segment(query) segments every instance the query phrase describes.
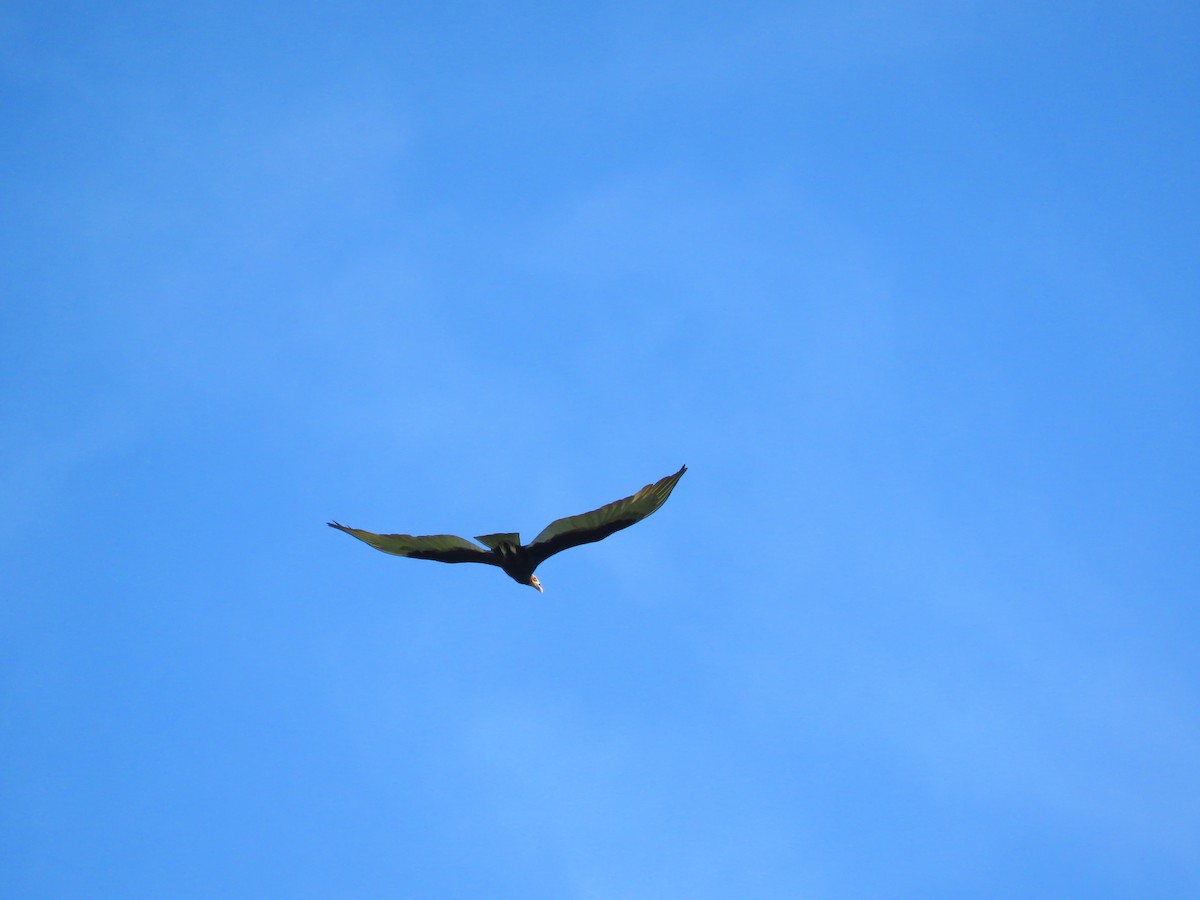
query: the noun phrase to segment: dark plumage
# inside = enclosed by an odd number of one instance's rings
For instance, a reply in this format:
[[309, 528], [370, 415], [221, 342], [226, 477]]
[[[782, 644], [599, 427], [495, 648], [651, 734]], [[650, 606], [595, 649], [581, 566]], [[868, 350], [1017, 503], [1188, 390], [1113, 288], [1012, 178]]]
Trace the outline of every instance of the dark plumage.
[[521, 544], [518, 533], [499, 533], [476, 537], [487, 550], [463, 538], [451, 535], [434, 535], [378, 534], [329, 522], [329, 526], [351, 535], [384, 552], [400, 556], [450, 563], [474, 562], [498, 566], [513, 579], [542, 591], [541, 585], [534, 573], [535, 569], [549, 557], [568, 548], [600, 540], [649, 516], [664, 503], [687, 468], [683, 466], [679, 471], [643, 488], [635, 494], [587, 513], [555, 520], [528, 545]]

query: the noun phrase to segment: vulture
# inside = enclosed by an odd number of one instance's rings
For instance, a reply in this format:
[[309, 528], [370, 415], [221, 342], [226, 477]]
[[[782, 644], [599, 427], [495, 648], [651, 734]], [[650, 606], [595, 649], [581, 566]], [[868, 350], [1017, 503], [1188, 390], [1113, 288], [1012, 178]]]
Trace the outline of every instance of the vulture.
[[598, 541], [647, 517], [662, 506], [688, 467], [683, 466], [679, 471], [643, 488], [631, 496], [608, 504], [590, 512], [554, 520], [528, 545], [522, 544], [518, 533], [496, 533], [476, 537], [483, 547], [455, 535], [437, 535], [379, 534], [342, 525], [335, 521], [326, 524], [358, 539], [383, 552], [399, 556], [450, 563], [474, 562], [497, 566], [519, 583], [544, 591], [534, 570], [550, 556], [572, 547]]

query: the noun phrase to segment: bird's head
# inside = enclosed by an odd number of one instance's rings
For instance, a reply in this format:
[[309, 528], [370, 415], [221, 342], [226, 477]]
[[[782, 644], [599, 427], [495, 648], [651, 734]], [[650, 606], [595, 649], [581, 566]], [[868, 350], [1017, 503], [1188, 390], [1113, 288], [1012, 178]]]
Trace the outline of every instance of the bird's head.
[[540, 592], [544, 592], [542, 586], [539, 580], [536, 575], [531, 575], [530, 580], [528, 583], [531, 586], [535, 588]]

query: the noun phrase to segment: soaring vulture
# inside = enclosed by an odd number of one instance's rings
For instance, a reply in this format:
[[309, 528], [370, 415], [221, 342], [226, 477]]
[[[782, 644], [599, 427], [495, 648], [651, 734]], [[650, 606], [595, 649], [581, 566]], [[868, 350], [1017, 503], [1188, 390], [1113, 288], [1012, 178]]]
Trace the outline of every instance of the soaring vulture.
[[549, 557], [568, 548], [600, 540], [649, 516], [664, 503], [688, 467], [683, 466], [679, 471], [643, 488], [632, 496], [611, 503], [589, 512], [552, 521], [529, 545], [521, 544], [519, 533], [499, 533], [480, 536], [476, 538], [487, 550], [457, 535], [436, 535], [378, 534], [332, 522], [326, 524], [365, 542], [378, 550], [398, 556], [452, 563], [474, 562], [498, 566], [515, 581], [543, 591], [542, 585], [534, 573], [535, 569]]

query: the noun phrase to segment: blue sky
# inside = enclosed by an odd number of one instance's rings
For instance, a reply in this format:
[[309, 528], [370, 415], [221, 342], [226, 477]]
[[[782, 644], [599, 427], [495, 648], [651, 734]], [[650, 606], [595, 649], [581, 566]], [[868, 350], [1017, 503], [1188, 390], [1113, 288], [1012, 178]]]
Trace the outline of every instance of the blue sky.
[[[862, 2], [845, 3], [429, 4], [8, 3], [0, 13], [3, 108], [0, 303], [0, 585], [0, 893], [7, 897], [474, 897], [575, 898], [1190, 897], [1200, 892], [1197, 407], [1200, 13], [1192, 3]], [[637, 527], [545, 563], [542, 596], [489, 568], [393, 559], [325, 528], [328, 518], [376, 531], [535, 534], [549, 521], [626, 495], [685, 463], [690, 469], [664, 509]]]

